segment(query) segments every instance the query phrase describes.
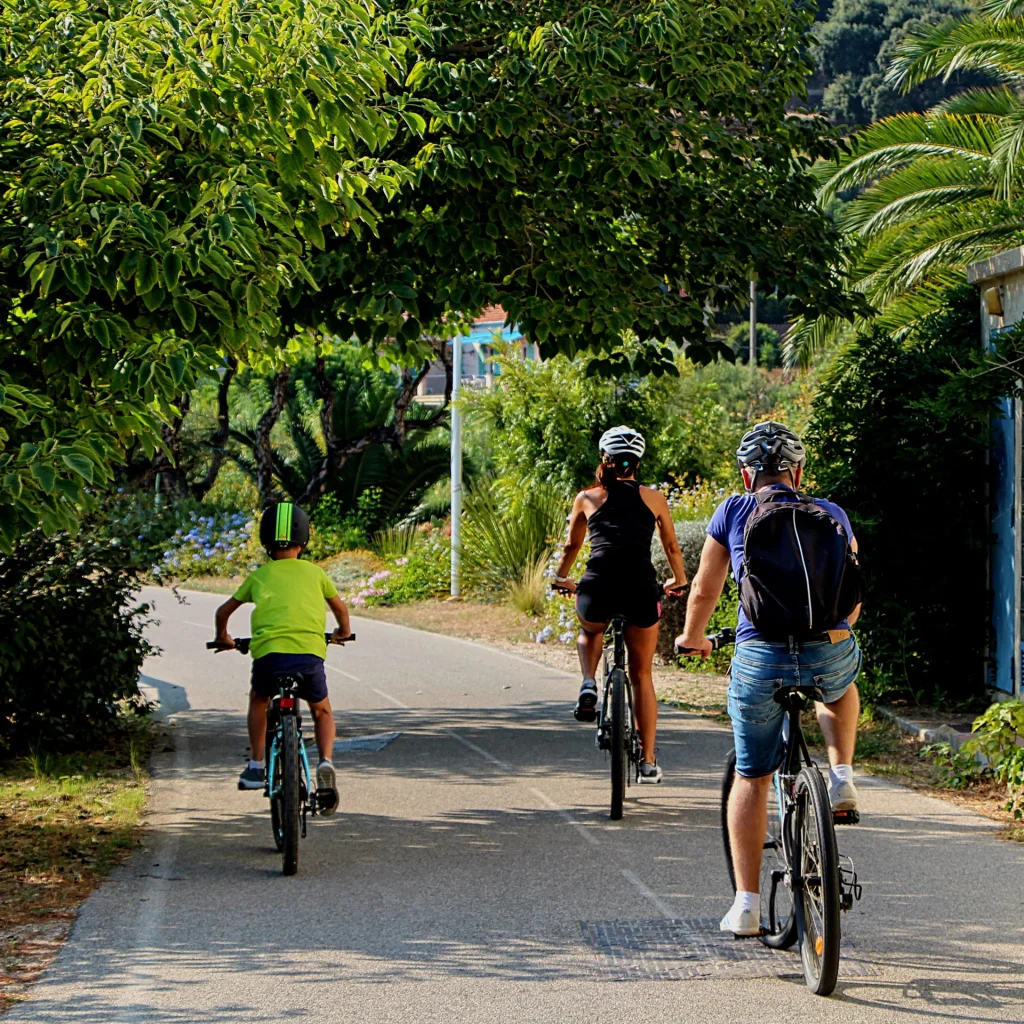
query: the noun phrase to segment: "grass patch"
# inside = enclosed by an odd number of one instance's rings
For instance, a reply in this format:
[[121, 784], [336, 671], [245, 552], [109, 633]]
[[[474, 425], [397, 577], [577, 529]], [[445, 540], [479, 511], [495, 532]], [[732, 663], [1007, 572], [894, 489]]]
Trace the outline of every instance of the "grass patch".
[[144, 773], [152, 742], [149, 727], [141, 727], [104, 750], [77, 754], [56, 754], [39, 751], [19, 760], [0, 762], [0, 824], [4, 834], [0, 850], [0, 1013], [23, 994], [25, 987], [35, 980], [56, 954], [80, 905], [111, 869], [139, 844], [141, 816], [146, 804], [146, 777]]

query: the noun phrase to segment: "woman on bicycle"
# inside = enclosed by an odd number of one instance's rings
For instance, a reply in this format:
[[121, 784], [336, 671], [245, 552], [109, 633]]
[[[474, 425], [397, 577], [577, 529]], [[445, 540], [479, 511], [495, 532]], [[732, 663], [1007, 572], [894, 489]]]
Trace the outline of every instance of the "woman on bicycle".
[[[687, 584], [681, 554], [666, 498], [660, 493], [637, 482], [635, 475], [646, 445], [642, 434], [623, 425], [606, 430], [599, 442], [600, 457], [596, 485], [577, 494], [569, 518], [568, 538], [555, 578], [555, 588], [575, 595], [580, 631], [577, 642], [583, 680], [574, 714], [579, 721], [594, 721], [599, 697], [595, 677], [602, 653], [604, 632], [615, 615], [624, 617], [629, 672], [642, 751], [640, 783], [661, 783], [663, 773], [656, 760], [655, 745], [657, 709], [652, 670], [659, 628], [661, 592], [651, 558], [652, 534], [657, 530], [673, 575], [664, 585], [664, 592], [675, 595]], [[578, 585], [567, 576], [589, 532], [592, 556]]]

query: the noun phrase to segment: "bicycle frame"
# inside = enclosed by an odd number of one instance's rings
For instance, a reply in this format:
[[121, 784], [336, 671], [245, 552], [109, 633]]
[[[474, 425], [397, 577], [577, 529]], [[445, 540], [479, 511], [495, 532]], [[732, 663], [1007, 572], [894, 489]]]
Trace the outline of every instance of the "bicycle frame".
[[[281, 795], [280, 789], [275, 783], [277, 762], [281, 755], [282, 744], [280, 723], [284, 715], [291, 715], [295, 717], [299, 741], [298, 746], [300, 759], [301, 777], [300, 781], [303, 785], [302, 800], [302, 833], [304, 838], [306, 829], [306, 815], [308, 807], [308, 796], [313, 790], [311, 784], [311, 774], [306, 746], [302, 739], [302, 718], [298, 699], [295, 694], [295, 688], [299, 682], [293, 678], [285, 676], [281, 680], [281, 688], [278, 694], [272, 698], [268, 714], [268, 730], [270, 737], [267, 753], [266, 785], [264, 791], [265, 797], [271, 800]], [[318, 812], [314, 801], [312, 809], [314, 815]]]

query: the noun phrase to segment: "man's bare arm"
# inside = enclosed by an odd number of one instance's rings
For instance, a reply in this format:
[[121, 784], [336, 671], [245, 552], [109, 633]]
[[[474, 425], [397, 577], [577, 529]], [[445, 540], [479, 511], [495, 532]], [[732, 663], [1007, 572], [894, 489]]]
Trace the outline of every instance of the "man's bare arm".
[[729, 569], [730, 561], [728, 549], [709, 535], [705, 541], [698, 570], [693, 582], [688, 600], [684, 632], [677, 642], [680, 647], [704, 651], [707, 646], [705, 635], [708, 624], [723, 590]]

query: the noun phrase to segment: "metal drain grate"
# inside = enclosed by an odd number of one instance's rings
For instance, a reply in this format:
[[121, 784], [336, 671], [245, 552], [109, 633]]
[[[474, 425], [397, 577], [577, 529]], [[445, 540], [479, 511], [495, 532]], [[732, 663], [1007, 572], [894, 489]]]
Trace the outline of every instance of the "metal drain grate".
[[[655, 980], [674, 981], [707, 978], [722, 979], [803, 976], [798, 951], [779, 952], [770, 950], [755, 939], [738, 940], [719, 932], [717, 920], [708, 918], [686, 920], [660, 918], [631, 920], [580, 922], [584, 941], [598, 957], [598, 976], [604, 980]], [[839, 977], [862, 977], [875, 973], [868, 964], [857, 958], [851, 942], [844, 941]]]

